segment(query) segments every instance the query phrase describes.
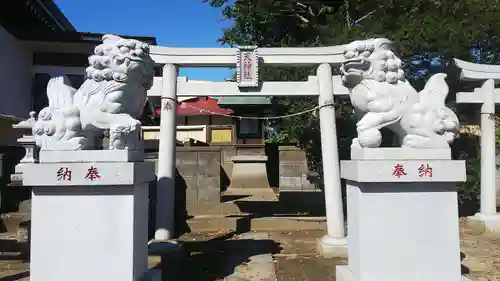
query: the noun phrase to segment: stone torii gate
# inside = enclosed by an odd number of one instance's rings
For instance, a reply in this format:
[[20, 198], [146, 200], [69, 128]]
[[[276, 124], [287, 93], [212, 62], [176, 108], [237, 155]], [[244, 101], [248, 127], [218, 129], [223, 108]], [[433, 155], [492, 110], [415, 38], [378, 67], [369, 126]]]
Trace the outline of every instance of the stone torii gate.
[[[175, 122], [177, 98], [184, 96], [319, 96], [322, 147], [324, 174], [325, 197], [328, 232], [320, 241], [321, 249], [345, 249], [347, 244], [345, 238], [337, 143], [337, 135], [335, 122], [334, 95], [348, 95], [348, 90], [341, 84], [340, 77], [332, 75], [332, 67], [339, 67], [344, 58], [344, 45], [329, 47], [295, 48], [259, 48], [255, 47], [223, 48], [171, 48], [151, 45], [151, 56], [157, 64], [163, 65], [163, 78], [156, 78], [154, 85], [147, 96], [161, 96], [161, 115], [158, 168], [158, 193], [157, 216], [155, 239], [162, 240], [171, 238], [173, 227], [173, 205], [175, 178], [175, 139], [176, 129]], [[258, 81], [258, 64], [286, 66], [310, 66], [319, 65], [316, 76], [309, 77], [308, 81], [298, 82], [276, 82]], [[178, 67], [237, 67], [238, 82], [190, 82], [186, 79], [178, 79]]]
[[464, 81], [484, 81], [482, 88], [477, 88], [472, 92], [461, 92], [457, 93], [457, 103], [472, 103], [481, 104], [481, 114], [480, 125], [481, 139], [480, 143], [481, 155], [481, 159], [480, 163], [481, 167], [480, 202], [480, 212], [469, 219], [480, 221], [484, 224], [487, 229], [494, 231], [500, 231], [500, 215], [496, 212], [497, 207], [496, 200], [497, 193], [496, 186], [496, 159], [495, 136], [495, 108], [496, 104], [500, 104], [500, 89], [495, 89], [495, 82], [500, 81], [500, 66], [496, 65], [477, 64], [455, 59], [455, 65], [461, 70], [460, 79]]

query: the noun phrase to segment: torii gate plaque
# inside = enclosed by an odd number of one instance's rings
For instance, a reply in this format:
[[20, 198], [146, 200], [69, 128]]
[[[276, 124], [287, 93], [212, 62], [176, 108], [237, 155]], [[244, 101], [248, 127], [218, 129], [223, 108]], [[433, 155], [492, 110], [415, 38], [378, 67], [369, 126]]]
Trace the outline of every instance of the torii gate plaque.
[[238, 87], [243, 88], [253, 88], [258, 87], [258, 69], [259, 59], [257, 50], [257, 46], [238, 46], [237, 59], [237, 81]]

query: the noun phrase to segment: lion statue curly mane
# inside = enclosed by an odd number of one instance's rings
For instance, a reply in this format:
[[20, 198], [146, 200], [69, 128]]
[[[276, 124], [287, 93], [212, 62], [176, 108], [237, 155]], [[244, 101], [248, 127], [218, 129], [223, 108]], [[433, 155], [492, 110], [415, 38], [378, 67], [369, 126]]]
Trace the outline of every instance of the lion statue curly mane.
[[140, 118], [147, 98], [147, 92], [152, 86], [154, 75], [154, 63], [149, 54], [149, 45], [134, 39], [126, 39], [112, 35], [104, 35], [102, 44], [98, 45], [89, 59], [90, 66], [86, 69], [87, 78], [78, 90], [74, 89], [66, 76], [62, 75], [51, 78], [47, 86], [48, 106], [41, 110], [33, 128], [36, 143], [43, 150], [67, 150], [100, 149], [101, 145], [100, 141], [105, 134], [109, 135], [109, 149], [139, 149]]
[[421, 92], [417, 92], [406, 79], [402, 66], [402, 62], [391, 49], [391, 41], [384, 38], [378, 38], [360, 41], [355, 41], [347, 45], [344, 54], [344, 60], [340, 69], [343, 83], [349, 89], [351, 102], [359, 122], [356, 124], [358, 137], [353, 140], [352, 147], [380, 147], [382, 139], [380, 129], [387, 127], [396, 133], [399, 137], [400, 145], [404, 147], [447, 147], [457, 137], [459, 126], [458, 119], [454, 112], [445, 106], [445, 100], [449, 90], [445, 80], [447, 74], [439, 73], [434, 75], [429, 79]]

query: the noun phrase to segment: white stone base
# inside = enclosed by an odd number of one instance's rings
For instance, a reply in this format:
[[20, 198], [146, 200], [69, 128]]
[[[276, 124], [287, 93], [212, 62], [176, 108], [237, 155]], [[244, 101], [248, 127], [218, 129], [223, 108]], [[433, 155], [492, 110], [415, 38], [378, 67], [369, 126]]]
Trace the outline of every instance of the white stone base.
[[346, 239], [336, 239], [326, 235], [321, 238], [317, 238], [316, 247], [317, 253], [324, 258], [328, 258], [347, 257], [348, 255], [348, 247]]
[[[387, 183], [394, 182], [404, 182], [408, 183], [421, 182], [462, 182], [466, 181], [466, 174], [452, 171], [465, 171], [465, 161], [436, 160], [354, 160], [352, 161], [341, 161], [341, 177], [348, 180], [355, 180], [361, 182], [383, 182]], [[420, 177], [419, 172], [419, 168], [423, 165], [429, 165], [432, 169], [433, 175], [431, 179], [427, 176]], [[401, 175], [399, 178], [393, 174], [396, 165], [403, 167], [406, 175]]]
[[[24, 184], [32, 188], [31, 243], [30, 280], [35, 281], [86, 281], [90, 280], [123, 281], [136, 281], [147, 277], [151, 280], [159, 280], [156, 272], [150, 272], [146, 276], [148, 257], [148, 203], [149, 181], [154, 179], [154, 163], [134, 162], [105, 162], [75, 163], [66, 158], [66, 163], [50, 163], [30, 164], [25, 166], [23, 176]], [[88, 171], [94, 171], [94, 177], [87, 177]], [[60, 177], [60, 168], [62, 168], [66, 177]]]
[[142, 162], [144, 159], [144, 155], [143, 151], [135, 150], [88, 150], [66, 151], [61, 151], [42, 150], [40, 153], [40, 163], [71, 163], [94, 162]]
[[338, 281], [360, 281], [357, 279], [356, 278], [348, 267], [348, 266], [343, 265], [341, 266], [336, 266], [336, 273], [335, 280]]
[[468, 223], [475, 227], [484, 228], [486, 231], [494, 233], [500, 233], [500, 214], [490, 215], [486, 215], [479, 213], [478, 213], [473, 216], [468, 217]]
[[349, 268], [360, 281], [382, 280], [391, 281], [425, 281], [459, 280], [460, 272], [460, 255], [458, 211], [457, 195], [453, 183], [356, 183], [348, 181], [347, 186], [349, 241]]
[[451, 148], [431, 148], [427, 149], [411, 148], [357, 148], [353, 147], [355, 148], [351, 148], [351, 160], [389, 160], [387, 159], [396, 160], [419, 160], [417, 159], [426, 160], [432, 159], [435, 160], [447, 160], [451, 159]]
[[[24, 166], [23, 179], [23, 185], [28, 186], [84, 186], [88, 185], [109, 186], [113, 186], [132, 185], [138, 182], [148, 182], [154, 179], [154, 162], [125, 162], [107, 163], [103, 162], [77, 163], [68, 162], [66, 163], [48, 163], [32, 164]], [[91, 170], [98, 173], [98, 178], [88, 174]]]
[[[355, 277], [348, 267], [349, 266], [337, 266], [336, 269], [336, 275], [335, 280], [338, 281], [361, 281]], [[460, 281], [470, 281], [470, 279], [466, 277], [462, 276], [461, 275]], [[382, 280], [380, 281], [385, 281], [383, 280]]]
[[[410, 159], [404, 154], [413, 155], [406, 149], [400, 149], [400, 159], [381, 159], [385, 150], [390, 157], [395, 157], [396, 149], [375, 149], [367, 154], [365, 160], [341, 161], [341, 176], [347, 180], [347, 205], [349, 242], [348, 253], [349, 260], [348, 269], [344, 267], [337, 267], [337, 280], [380, 281], [457, 281], [461, 279], [458, 207], [456, 182], [465, 181], [465, 162], [441, 159], [433, 159], [433, 150], [421, 149], [419, 159]], [[419, 167], [432, 167], [432, 174], [420, 174]], [[397, 176], [394, 172], [397, 167], [405, 170]]]
[[31, 280], [36, 281], [40, 280], [63, 281], [71, 280], [76, 281], [101, 280], [116, 281], [137, 281], [147, 269], [148, 183], [136, 186], [109, 187], [105, 186], [67, 187], [32, 187], [31, 260]]

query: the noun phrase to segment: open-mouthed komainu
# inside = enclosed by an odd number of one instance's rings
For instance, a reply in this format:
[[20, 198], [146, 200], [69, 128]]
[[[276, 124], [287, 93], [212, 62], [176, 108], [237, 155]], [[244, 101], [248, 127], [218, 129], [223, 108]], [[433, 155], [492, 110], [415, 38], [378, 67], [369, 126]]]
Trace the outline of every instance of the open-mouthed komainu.
[[427, 82], [423, 90], [418, 93], [406, 79], [402, 66], [402, 61], [391, 51], [391, 41], [381, 38], [359, 41], [355, 41], [347, 45], [344, 54], [344, 60], [341, 67], [342, 82], [349, 89], [351, 102], [359, 120], [356, 125], [358, 137], [353, 140], [352, 147], [380, 147], [382, 139], [380, 129], [386, 127], [395, 132], [400, 138], [400, 146], [405, 147], [447, 147], [457, 136], [459, 129], [459, 120], [453, 111], [444, 105], [449, 89], [445, 79], [447, 74], [441, 73], [433, 75]]

